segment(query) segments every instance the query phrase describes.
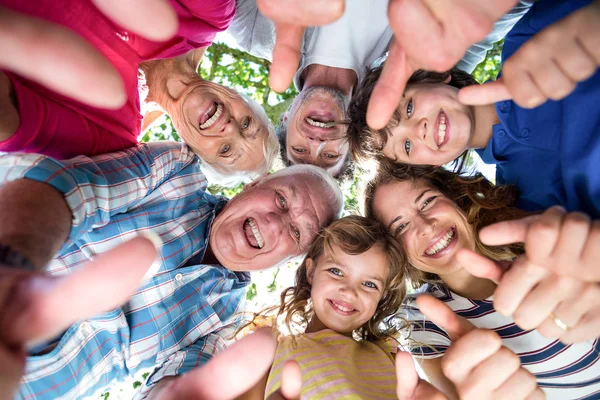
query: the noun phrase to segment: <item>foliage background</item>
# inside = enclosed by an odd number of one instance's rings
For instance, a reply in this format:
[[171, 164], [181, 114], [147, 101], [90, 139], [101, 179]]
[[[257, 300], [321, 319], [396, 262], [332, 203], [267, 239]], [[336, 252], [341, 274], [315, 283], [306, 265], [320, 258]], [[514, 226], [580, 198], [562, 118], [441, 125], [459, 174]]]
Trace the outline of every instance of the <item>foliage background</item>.
[[[281, 113], [286, 110], [297, 93], [292, 84], [284, 93], [275, 93], [268, 87], [268, 61], [257, 58], [236, 48], [234, 42], [225, 34], [219, 34], [215, 42], [207, 50], [200, 66], [199, 73], [205, 79], [228, 86], [253, 98], [262, 104], [272, 122], [277, 125]], [[267, 306], [278, 303], [281, 291], [292, 284], [298, 261], [291, 261], [283, 267], [252, 273], [252, 283], [247, 290], [248, 310], [259, 311]], [[501, 66], [502, 40], [489, 51], [486, 58], [473, 72], [474, 77], [481, 83], [496, 78]], [[168, 116], [162, 116], [144, 133], [140, 141], [168, 140], [181, 141]], [[346, 214], [359, 212], [359, 195], [364, 184], [368, 179], [369, 174], [368, 169], [357, 172], [353, 183], [344, 190]], [[134, 389], [138, 388], [149, 375], [149, 371], [141, 371], [135, 378], [114, 388], [109, 392], [102, 393], [100, 398], [105, 400], [114, 399], [130, 399]], [[223, 188], [216, 185], [210, 185], [208, 190], [213, 194], [231, 198], [242, 190], [242, 186], [231, 188]], [[491, 178], [494, 174], [493, 168], [486, 171], [476, 155], [472, 155], [469, 164], [474, 168], [482, 171]]]

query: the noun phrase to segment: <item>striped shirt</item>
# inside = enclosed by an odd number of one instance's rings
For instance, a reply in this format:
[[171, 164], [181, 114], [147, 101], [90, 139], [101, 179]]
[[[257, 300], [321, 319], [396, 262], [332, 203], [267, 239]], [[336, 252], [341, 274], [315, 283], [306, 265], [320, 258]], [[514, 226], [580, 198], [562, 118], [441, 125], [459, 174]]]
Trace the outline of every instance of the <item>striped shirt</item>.
[[[455, 294], [442, 285], [427, 285], [425, 291], [441, 300], [459, 315], [467, 319], [476, 327], [495, 331], [502, 339], [503, 344], [518, 355], [524, 368], [536, 376], [539, 385], [544, 391], [548, 399], [564, 400], [569, 399], [600, 399], [600, 343], [598, 339], [571, 345], [566, 345], [555, 339], [547, 339], [535, 330], [525, 331], [519, 328], [512, 319], [495, 311], [492, 297], [484, 300], [471, 300]], [[409, 319], [414, 323], [410, 338], [419, 343], [410, 350], [415, 357], [431, 358], [438, 357], [446, 351], [452, 342], [445, 331], [427, 319], [418, 309], [415, 302], [417, 294], [408, 297], [404, 307]]]
[[268, 378], [265, 398], [280, 388], [281, 373], [283, 365], [289, 359], [296, 360], [300, 365], [303, 380], [301, 396], [301, 400], [354, 399], [397, 399], [395, 367], [392, 354], [396, 352], [395, 346], [389, 341], [378, 343], [355, 340], [328, 329], [317, 332], [294, 336], [283, 336], [277, 348], [275, 359]]
[[248, 274], [232, 272], [218, 265], [198, 265], [192, 261], [203, 258], [212, 221], [226, 201], [206, 193], [207, 182], [200, 171], [197, 157], [183, 144], [172, 142], [155, 142], [139, 145], [125, 151], [92, 157], [79, 157], [66, 161], [58, 161], [41, 155], [12, 153], [0, 156], [0, 184], [20, 178], [26, 178], [48, 183], [63, 193], [72, 213], [72, 226], [68, 240], [47, 269], [49, 274], [62, 275], [72, 272], [100, 253], [104, 252], [141, 232], [150, 230], [159, 235], [164, 243], [151, 278], [146, 281], [125, 305], [104, 314], [74, 324], [58, 339], [49, 344], [57, 344], [48, 354], [28, 356], [26, 370], [18, 395], [20, 399], [78, 399], [104, 389], [114, 380], [120, 380], [142, 368], [157, 366], [140, 393], [142, 398], [161, 377], [177, 375], [204, 363], [214, 354], [224, 348], [237, 326], [237, 316], [249, 281]]

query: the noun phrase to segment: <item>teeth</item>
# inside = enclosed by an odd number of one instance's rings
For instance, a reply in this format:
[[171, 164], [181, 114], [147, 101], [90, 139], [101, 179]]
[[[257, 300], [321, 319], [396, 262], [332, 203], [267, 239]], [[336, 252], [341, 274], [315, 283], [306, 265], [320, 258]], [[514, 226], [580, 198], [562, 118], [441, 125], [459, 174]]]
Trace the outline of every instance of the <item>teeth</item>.
[[202, 130], [209, 128], [213, 125], [215, 121], [219, 118], [222, 113], [223, 109], [223, 106], [219, 103], [215, 112], [211, 118], [210, 118], [204, 123], [199, 126]]
[[450, 229], [436, 244], [428, 248], [425, 252], [428, 255], [433, 255], [446, 248], [450, 243], [455, 234], [454, 229]]
[[316, 121], [310, 118], [311, 117], [306, 117], [305, 119], [308, 124], [312, 126], [323, 128], [331, 128], [335, 126], [335, 122], [324, 122]]
[[446, 117], [445, 115], [442, 111], [440, 114], [440, 121], [438, 131], [438, 146], [440, 146], [443, 144], [445, 137], [447, 125], [446, 127]]
[[348, 308], [334, 302], [332, 302], [334, 306], [343, 312], [351, 312], [355, 310], [352, 308]]
[[261, 236], [259, 231], [255, 224], [255, 222], [253, 218], [249, 218], [248, 221], [254, 236], [258, 244], [259, 248], [263, 248], [264, 244], [264, 240]]

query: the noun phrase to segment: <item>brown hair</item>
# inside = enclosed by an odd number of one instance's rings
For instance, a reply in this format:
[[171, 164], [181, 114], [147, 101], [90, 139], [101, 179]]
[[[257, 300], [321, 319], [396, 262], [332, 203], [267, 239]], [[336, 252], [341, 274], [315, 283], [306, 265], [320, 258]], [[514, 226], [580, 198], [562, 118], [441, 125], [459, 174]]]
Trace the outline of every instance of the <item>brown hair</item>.
[[[363, 160], [371, 158], [381, 158], [383, 149], [393, 128], [401, 122], [401, 111], [396, 109], [391, 119], [385, 127], [379, 130], [371, 129], [366, 122], [367, 107], [373, 90], [381, 74], [383, 66], [381, 66], [367, 71], [365, 77], [356, 91], [353, 95], [349, 105], [348, 115], [351, 122], [347, 133], [349, 142], [350, 152], [355, 160]], [[412, 74], [407, 83], [407, 87], [411, 85], [427, 83], [434, 84], [444, 83], [450, 78], [448, 85], [458, 88], [478, 84], [473, 76], [454, 67], [449, 71], [440, 73], [422, 70], [418, 70]], [[456, 169], [461, 171], [463, 161], [468, 150], [456, 159], [461, 165]]]
[[[493, 260], [512, 260], [524, 252], [523, 244], [513, 244], [501, 246], [486, 246], [479, 239], [479, 232], [483, 227], [497, 222], [525, 217], [530, 214], [515, 207], [515, 203], [518, 197], [518, 192], [514, 186], [504, 185], [495, 186], [480, 173], [469, 176], [460, 175], [439, 167], [398, 164], [389, 162], [382, 162], [376, 176], [368, 185], [365, 192], [365, 213], [368, 218], [374, 218], [373, 204], [375, 192], [380, 186], [396, 182], [409, 181], [413, 183], [423, 179], [428, 185], [442, 193], [451, 200], [455, 202], [465, 215], [475, 234], [477, 252]], [[421, 271], [407, 263], [405, 267], [407, 276], [415, 288], [425, 283], [440, 282], [440, 278], [434, 274]]]
[[[298, 331], [297, 326], [306, 326], [314, 314], [311, 302], [311, 285], [308, 281], [306, 260], [310, 258], [316, 263], [325, 252], [331, 252], [334, 245], [347, 254], [356, 255], [361, 254], [376, 246], [380, 248], [386, 256], [389, 273], [383, 289], [383, 295], [379, 302], [374, 315], [362, 326], [355, 330], [354, 334], [364, 340], [372, 341], [392, 337], [401, 329], [396, 320], [390, 321], [390, 317], [394, 316], [404, 300], [406, 293], [405, 277], [402, 269], [406, 262], [405, 256], [399, 244], [393, 239], [379, 222], [359, 216], [346, 216], [323, 229], [310, 247], [306, 256], [296, 273], [295, 285], [284, 290], [281, 295], [281, 304], [278, 308], [277, 316], [284, 316], [285, 325], [290, 332]], [[264, 315], [275, 308], [271, 308], [260, 313]]]

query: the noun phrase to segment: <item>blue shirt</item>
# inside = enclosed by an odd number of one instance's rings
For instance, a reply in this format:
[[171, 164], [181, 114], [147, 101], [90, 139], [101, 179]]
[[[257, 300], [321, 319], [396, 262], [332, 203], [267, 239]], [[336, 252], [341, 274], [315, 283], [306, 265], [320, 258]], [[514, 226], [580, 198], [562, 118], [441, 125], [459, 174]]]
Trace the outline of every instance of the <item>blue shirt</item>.
[[[484, 161], [497, 167], [496, 184], [515, 184], [521, 192], [517, 207], [532, 211], [543, 210], [553, 205], [562, 205], [570, 211], [583, 211], [595, 218], [600, 218], [600, 174], [596, 171], [600, 164], [600, 70], [591, 77], [578, 84], [576, 90], [560, 101], [549, 101], [534, 109], [523, 109], [510, 100], [496, 103], [496, 110], [501, 122], [493, 127], [493, 135], [486, 148], [477, 151]], [[589, 4], [591, 0], [544, 0], [535, 3], [530, 11], [518, 22], [504, 40], [503, 59], [507, 59], [525, 42], [545, 27], [563, 18], [573, 11]]]
[[142, 368], [157, 366], [140, 395], [144, 396], [155, 383], [165, 376], [178, 375], [206, 362], [212, 355], [224, 348], [239, 325], [239, 317], [250, 275], [230, 271], [218, 265], [193, 265], [190, 259], [201, 259], [207, 246], [211, 223], [226, 201], [206, 193], [206, 181], [200, 170], [197, 158], [186, 145], [173, 142], [154, 142], [140, 145], [124, 151], [93, 157], [79, 157], [66, 161], [58, 161], [42, 155], [13, 153], [0, 156], [0, 184], [17, 179], [26, 178], [48, 183], [64, 194], [73, 216], [69, 239], [46, 269], [51, 275], [63, 275], [74, 271], [92, 258], [141, 232], [151, 230], [160, 236], [164, 244], [160, 250], [160, 258], [151, 270], [151, 275], [126, 304], [109, 312], [74, 324], [55, 343], [56, 347], [46, 354], [28, 356], [25, 375], [22, 379], [18, 399], [78, 399], [104, 389], [114, 380], [120, 380]]

